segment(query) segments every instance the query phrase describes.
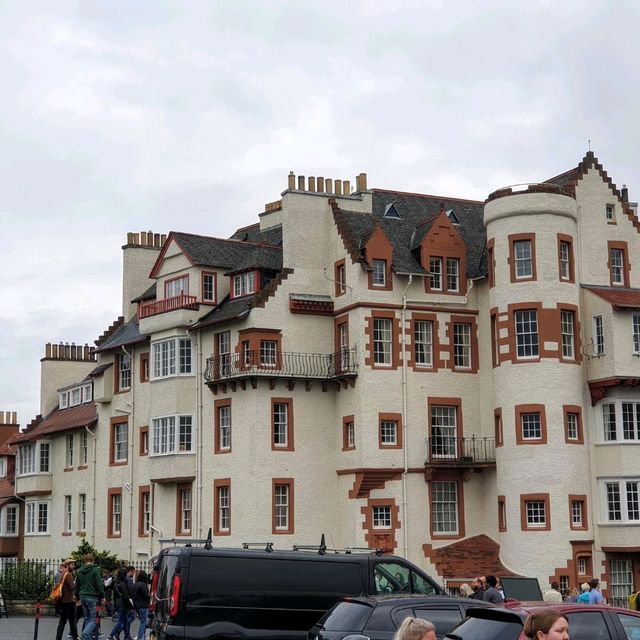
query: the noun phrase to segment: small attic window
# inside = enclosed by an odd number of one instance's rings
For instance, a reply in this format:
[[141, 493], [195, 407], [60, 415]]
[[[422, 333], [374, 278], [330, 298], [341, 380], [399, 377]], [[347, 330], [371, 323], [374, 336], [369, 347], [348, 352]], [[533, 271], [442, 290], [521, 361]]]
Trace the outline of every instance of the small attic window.
[[445, 212], [451, 223], [455, 225], [459, 225], [460, 223], [458, 218], [455, 213], [453, 209], [450, 209]]
[[399, 215], [394, 203], [390, 203], [386, 205], [384, 215], [385, 218], [389, 218], [400, 219], [400, 215]]

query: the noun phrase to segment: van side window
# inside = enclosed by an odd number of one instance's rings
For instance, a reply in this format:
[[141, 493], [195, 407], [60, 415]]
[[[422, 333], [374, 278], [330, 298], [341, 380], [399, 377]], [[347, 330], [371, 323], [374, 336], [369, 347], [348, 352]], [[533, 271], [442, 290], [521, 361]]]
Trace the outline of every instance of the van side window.
[[376, 563], [374, 567], [375, 588], [377, 593], [417, 593], [429, 595], [437, 595], [437, 589], [433, 584], [422, 576], [405, 565], [396, 562], [382, 561]]

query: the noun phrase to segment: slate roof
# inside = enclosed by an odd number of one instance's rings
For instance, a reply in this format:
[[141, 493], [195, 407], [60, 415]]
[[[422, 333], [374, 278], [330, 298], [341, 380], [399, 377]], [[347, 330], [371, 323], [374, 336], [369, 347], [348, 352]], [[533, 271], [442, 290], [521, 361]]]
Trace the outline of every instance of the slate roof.
[[[427, 272], [422, 267], [412, 249], [417, 247], [424, 236], [429, 230], [442, 209], [453, 210], [460, 224], [454, 226], [467, 245], [467, 275], [471, 278], [487, 276], [486, 249], [486, 232], [483, 222], [483, 202], [455, 199], [437, 196], [416, 194], [373, 189], [373, 213], [341, 211], [340, 214], [353, 240], [361, 247], [378, 223], [393, 245], [393, 270], [397, 273], [407, 273], [423, 275]], [[384, 216], [390, 204], [393, 204], [399, 218]]]
[[156, 298], [156, 283], [154, 282], [146, 291], [139, 296], [133, 299], [131, 302], [137, 302], [150, 300]]
[[617, 310], [633, 310], [640, 309], [640, 289], [613, 287], [593, 285], [580, 285], [585, 289], [611, 304], [612, 307]]
[[97, 352], [102, 352], [128, 345], [143, 342], [147, 340], [148, 336], [140, 333], [137, 321], [131, 321], [122, 325], [103, 343], [94, 350]]
[[241, 318], [248, 314], [252, 306], [253, 296], [249, 296], [232, 300], [228, 296], [214, 308], [196, 322], [192, 328], [197, 328], [207, 326]]
[[20, 443], [35, 440], [53, 434], [92, 425], [97, 421], [97, 410], [95, 402], [91, 402], [64, 409], [55, 408], [45, 419], [32, 429], [18, 434], [12, 438], [11, 443]]
[[282, 246], [282, 225], [276, 225], [261, 231], [260, 228], [260, 223], [238, 229], [229, 239], [258, 243], [262, 243], [277, 246]]

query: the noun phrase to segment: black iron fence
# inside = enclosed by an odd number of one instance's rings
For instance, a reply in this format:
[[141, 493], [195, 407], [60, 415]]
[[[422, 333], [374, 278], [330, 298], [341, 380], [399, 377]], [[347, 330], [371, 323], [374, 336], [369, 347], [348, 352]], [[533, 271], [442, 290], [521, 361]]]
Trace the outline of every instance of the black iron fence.
[[441, 465], [445, 466], [456, 465], [462, 466], [466, 465], [491, 464], [496, 463], [495, 442], [495, 437], [480, 437], [472, 436], [468, 438], [442, 433], [427, 439], [426, 444], [426, 463], [432, 465]]

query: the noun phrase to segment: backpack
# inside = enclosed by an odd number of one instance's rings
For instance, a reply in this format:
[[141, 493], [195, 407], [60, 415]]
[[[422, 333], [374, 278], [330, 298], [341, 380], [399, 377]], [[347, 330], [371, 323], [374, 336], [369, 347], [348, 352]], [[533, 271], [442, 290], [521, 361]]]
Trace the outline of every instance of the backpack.
[[61, 599], [62, 595], [62, 587], [66, 574], [64, 574], [59, 582], [56, 583], [52, 589], [49, 595], [49, 599], [54, 603]]
[[628, 609], [637, 611], [640, 610], [640, 591], [634, 592], [636, 593], [631, 593], [628, 597]]

